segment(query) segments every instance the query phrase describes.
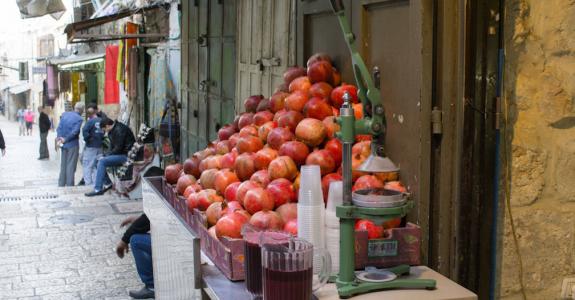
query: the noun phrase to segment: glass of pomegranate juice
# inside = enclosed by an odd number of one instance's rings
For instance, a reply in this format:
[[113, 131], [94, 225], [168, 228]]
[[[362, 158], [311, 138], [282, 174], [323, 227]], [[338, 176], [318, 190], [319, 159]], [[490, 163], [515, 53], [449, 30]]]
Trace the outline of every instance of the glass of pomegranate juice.
[[262, 299], [262, 270], [261, 249], [261, 245], [266, 244], [287, 245], [290, 238], [289, 234], [281, 232], [269, 231], [256, 231], [259, 230], [250, 226], [246, 226], [243, 228], [244, 248], [244, 264], [246, 288], [252, 295], [254, 299]]
[[[322, 287], [327, 281], [331, 272], [331, 259], [328, 252], [322, 249], [318, 250], [314, 253], [313, 245], [305, 240], [293, 238], [286, 244], [262, 244], [262, 251], [263, 283], [263, 300], [311, 300], [313, 292]], [[314, 282], [313, 262], [314, 258], [321, 262], [321, 266], [320, 271], [317, 277], [317, 282]]]

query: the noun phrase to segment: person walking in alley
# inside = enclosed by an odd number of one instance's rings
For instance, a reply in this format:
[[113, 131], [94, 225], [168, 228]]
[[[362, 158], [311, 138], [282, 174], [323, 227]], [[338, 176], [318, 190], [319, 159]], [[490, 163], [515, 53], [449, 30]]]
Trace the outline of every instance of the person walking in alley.
[[5, 143], [2, 132], [0, 129], [0, 149], [2, 156], [5, 156], [6, 152], [6, 148]]
[[152, 257], [151, 238], [149, 233], [150, 227], [150, 222], [146, 215], [143, 214], [137, 218], [135, 217], [129, 217], [122, 221], [120, 227], [130, 225], [116, 247], [116, 254], [122, 259], [127, 252], [129, 248], [131, 248], [139, 277], [144, 284], [143, 288], [137, 291], [129, 291], [129, 295], [135, 299], [145, 299], [154, 298], [154, 287]]
[[124, 164], [127, 160], [127, 154], [132, 147], [135, 141], [134, 135], [131, 129], [127, 126], [118, 121], [114, 121], [108, 118], [101, 119], [100, 125], [108, 135], [110, 142], [110, 150], [105, 153], [98, 161], [97, 166], [95, 185], [93, 191], [85, 194], [88, 197], [102, 195], [106, 192], [108, 188], [104, 188], [104, 184], [111, 185], [111, 182], [106, 172], [107, 167], [120, 166]]
[[35, 115], [33, 111], [28, 107], [24, 114], [24, 118], [26, 126], [26, 135], [32, 135], [33, 126], [34, 122]]
[[16, 120], [18, 121], [19, 125], [19, 136], [21, 136], [25, 135], [26, 131], [25, 124], [25, 120], [24, 115], [25, 117], [25, 111], [23, 107], [19, 108], [16, 114]]
[[88, 122], [83, 126], [82, 134], [86, 145], [83, 154], [82, 163], [84, 185], [90, 185], [94, 184], [96, 176], [96, 167], [97, 159], [102, 153], [102, 146], [104, 134], [100, 126], [101, 118], [98, 117], [96, 109], [89, 105], [86, 112], [87, 112]]
[[48, 116], [45, 112], [43, 106], [38, 108], [39, 114], [39, 123], [40, 139], [40, 143], [39, 156], [38, 160], [42, 160], [49, 159], [49, 153], [47, 143], [47, 136], [51, 127], [51, 122]]
[[84, 109], [84, 103], [79, 102], [75, 104], [74, 111], [63, 113], [60, 120], [57, 130], [57, 137], [56, 141], [61, 149], [61, 162], [59, 180], [58, 186], [74, 186], [74, 177], [78, 161], [79, 151], [79, 135], [83, 119], [82, 116]]

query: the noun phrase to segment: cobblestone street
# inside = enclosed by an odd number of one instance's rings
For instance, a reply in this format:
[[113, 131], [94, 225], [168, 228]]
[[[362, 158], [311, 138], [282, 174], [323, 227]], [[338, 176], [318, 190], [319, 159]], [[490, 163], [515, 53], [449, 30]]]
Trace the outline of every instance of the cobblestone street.
[[[59, 157], [54, 151], [54, 131], [48, 135], [50, 154], [50, 161], [38, 161], [39, 134], [36, 126], [33, 136], [18, 136], [17, 123], [8, 121], [0, 115], [0, 126], [7, 144], [7, 155], [0, 158], [0, 299], [60, 300], [73, 299], [132, 299], [126, 295], [129, 289], [139, 289], [141, 285], [137, 275], [131, 254], [119, 260], [113, 249], [125, 230], [118, 225], [128, 215], [138, 215], [142, 209], [141, 202], [121, 198], [109, 193], [104, 196], [89, 198], [83, 196], [89, 187], [58, 188]], [[80, 166], [76, 174], [79, 181], [81, 172]]]

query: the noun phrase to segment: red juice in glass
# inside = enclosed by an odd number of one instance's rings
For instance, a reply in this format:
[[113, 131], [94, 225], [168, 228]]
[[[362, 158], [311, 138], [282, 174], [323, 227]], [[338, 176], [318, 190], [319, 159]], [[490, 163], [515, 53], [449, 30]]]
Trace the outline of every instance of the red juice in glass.
[[280, 271], [264, 268], [265, 288], [264, 293], [265, 299], [284, 300], [309, 300], [312, 298], [313, 267], [306, 270], [296, 271]]

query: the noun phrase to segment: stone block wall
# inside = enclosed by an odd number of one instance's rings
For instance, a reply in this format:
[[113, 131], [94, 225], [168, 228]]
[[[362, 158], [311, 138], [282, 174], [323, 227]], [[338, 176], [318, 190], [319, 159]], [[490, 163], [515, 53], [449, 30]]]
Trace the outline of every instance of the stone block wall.
[[[505, 102], [509, 115], [507, 133], [507, 156], [511, 161], [511, 208], [516, 227], [518, 241], [523, 260], [523, 278], [528, 299], [560, 299], [562, 280], [567, 277], [575, 277], [575, 55], [575, 0], [506, 0], [505, 45], [506, 56], [504, 90]], [[509, 216], [506, 212], [505, 217], [501, 268], [500, 295], [502, 299], [521, 299], [520, 293], [518, 261], [509, 223]]]

